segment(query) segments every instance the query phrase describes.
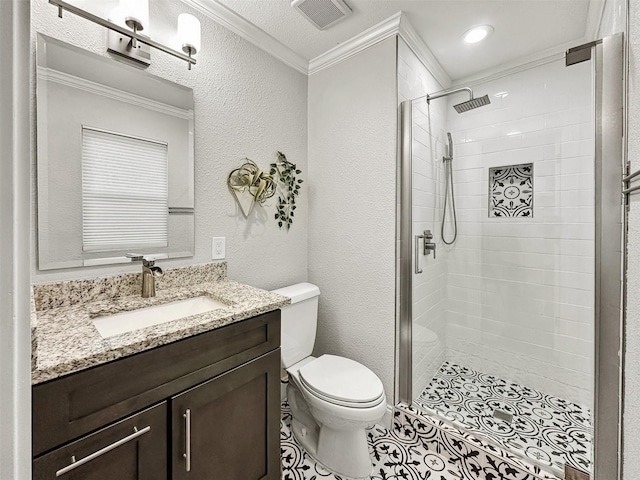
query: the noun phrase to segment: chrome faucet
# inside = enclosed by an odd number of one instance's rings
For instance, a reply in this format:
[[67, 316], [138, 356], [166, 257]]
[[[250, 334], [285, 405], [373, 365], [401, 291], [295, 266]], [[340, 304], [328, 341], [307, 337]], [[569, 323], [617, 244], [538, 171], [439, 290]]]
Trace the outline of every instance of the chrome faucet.
[[155, 288], [155, 279], [163, 274], [162, 268], [154, 266], [156, 259], [155, 257], [136, 254], [126, 254], [127, 257], [131, 259], [131, 261], [142, 261], [142, 286], [141, 297], [146, 298], [155, 297], [156, 293]]

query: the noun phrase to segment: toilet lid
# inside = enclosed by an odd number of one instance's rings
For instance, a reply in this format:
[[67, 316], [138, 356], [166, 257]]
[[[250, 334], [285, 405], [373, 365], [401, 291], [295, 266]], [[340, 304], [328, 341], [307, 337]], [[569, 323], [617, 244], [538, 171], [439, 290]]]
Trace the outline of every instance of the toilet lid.
[[341, 402], [354, 403], [370, 403], [380, 398], [384, 393], [383, 385], [375, 373], [360, 363], [346, 358], [332, 355], [324, 355], [300, 368], [299, 377], [307, 387], [317, 392], [323, 397]]

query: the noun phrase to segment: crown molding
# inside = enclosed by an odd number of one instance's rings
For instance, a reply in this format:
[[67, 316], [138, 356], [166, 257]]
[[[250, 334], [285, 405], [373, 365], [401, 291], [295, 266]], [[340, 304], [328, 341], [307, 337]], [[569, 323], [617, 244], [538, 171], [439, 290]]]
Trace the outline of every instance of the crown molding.
[[309, 61], [255, 25], [222, 4], [214, 0], [182, 0], [182, 2], [248, 41], [298, 71], [307, 75], [311, 75], [359, 53], [369, 47], [392, 36], [397, 35], [403, 39], [418, 58], [442, 85], [446, 87], [452, 83], [450, 78], [409, 21], [404, 13], [400, 11], [383, 21]]
[[398, 34], [405, 42], [417, 57], [443, 88], [448, 88], [452, 85], [452, 80], [433, 54], [425, 42], [415, 29], [404, 13], [401, 17], [400, 27]]
[[552, 62], [564, 59], [566, 50], [581, 44], [581, 40], [576, 40], [546, 50], [511, 62], [504, 63], [477, 74], [460, 79], [454, 81], [454, 86], [473, 86], [492, 81]]
[[398, 34], [401, 22], [402, 12], [398, 12], [390, 17], [324, 53], [310, 60], [309, 65], [309, 76], [359, 53], [377, 43], [397, 34]]
[[172, 116], [186, 120], [193, 120], [193, 109], [184, 109], [170, 105], [148, 98], [125, 91], [64, 72], [41, 66], [37, 66], [37, 79], [54, 82], [63, 85], [81, 90], [93, 94], [98, 95], [132, 105], [149, 109], [163, 114]]
[[387, 19], [313, 59], [309, 63], [309, 76], [361, 52], [367, 48], [394, 35], [400, 36], [438, 82], [445, 87], [451, 85], [452, 81], [403, 12], [401, 10]]
[[214, 0], [182, 0], [183, 3], [191, 7], [202, 14], [212, 19], [224, 27], [238, 35], [273, 56], [287, 65], [306, 75], [309, 73], [309, 64], [307, 60], [279, 41], [255, 25], [225, 6]]

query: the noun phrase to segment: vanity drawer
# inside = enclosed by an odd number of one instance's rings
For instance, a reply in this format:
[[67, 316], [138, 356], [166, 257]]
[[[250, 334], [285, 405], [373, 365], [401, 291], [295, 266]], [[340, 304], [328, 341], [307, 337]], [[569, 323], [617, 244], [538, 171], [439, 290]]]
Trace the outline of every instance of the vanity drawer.
[[57, 478], [69, 480], [115, 479], [122, 480], [155, 480], [167, 478], [167, 401], [162, 403], [57, 449], [33, 460], [33, 480], [53, 480]]
[[280, 309], [262, 315], [143, 352], [38, 385], [33, 386], [33, 454], [38, 455], [169, 397], [279, 347], [280, 343]]

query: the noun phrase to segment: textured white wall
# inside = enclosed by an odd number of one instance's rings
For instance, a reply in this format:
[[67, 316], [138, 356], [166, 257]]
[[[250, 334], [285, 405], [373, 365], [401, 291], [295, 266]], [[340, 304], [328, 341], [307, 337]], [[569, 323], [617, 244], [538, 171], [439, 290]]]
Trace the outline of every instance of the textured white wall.
[[[211, 236], [225, 236], [229, 277], [262, 288], [270, 289], [306, 280], [307, 274], [307, 215], [308, 183], [304, 183], [293, 226], [289, 232], [279, 230], [273, 219], [275, 208], [264, 209], [257, 206], [247, 221], [242, 216], [226, 186], [227, 174], [241, 164], [241, 158], [249, 157], [266, 169], [276, 158], [279, 149], [304, 172], [300, 178], [307, 179], [307, 78], [215, 22], [175, 0], [155, 0], [150, 11], [153, 38], [171, 45], [178, 14], [183, 12], [192, 13], [201, 20], [203, 49], [197, 56], [198, 64], [189, 72], [184, 62], [154, 50], [148, 72], [194, 89], [195, 106], [195, 257], [159, 262], [163, 267], [203, 263], [211, 260]], [[37, 31], [105, 56], [106, 34], [104, 29], [71, 14], [65, 14], [62, 20], [57, 17], [57, 9], [44, 0], [33, 0], [32, 5], [32, 43]], [[32, 282], [37, 283], [137, 271], [140, 265], [115, 266], [42, 272], [37, 270], [37, 249], [34, 223]], [[107, 6], [118, 2], [82, 2], [83, 6], [104, 14]]]
[[393, 401], [395, 309], [395, 198], [397, 104], [396, 89], [396, 38], [389, 38], [346, 60], [312, 75], [309, 79], [309, 254], [309, 281], [320, 287], [319, 316], [315, 354], [330, 353], [346, 356], [360, 362], [372, 369], [383, 381], [389, 404]]
[[[431, 379], [445, 359], [446, 267], [448, 252], [440, 238], [444, 178], [443, 161], [447, 101], [443, 99], [427, 104], [423, 99], [413, 102], [412, 141], [413, 171], [413, 235], [418, 235], [427, 229], [432, 231], [437, 248], [437, 257], [418, 255], [423, 274], [413, 274], [412, 382], [414, 399], [418, 396]], [[398, 103], [419, 98], [443, 88], [401, 38], [398, 42]]]
[[[632, 195], [629, 216], [628, 247], [626, 345], [624, 365], [625, 369], [624, 376], [623, 445], [623, 464], [624, 480], [635, 480], [640, 478], [640, 407], [640, 195]], [[629, 123], [627, 132], [628, 136], [628, 157], [631, 163], [631, 170], [634, 171], [640, 168], [640, 118], [637, 114], [640, 110], [640, 0], [629, 0], [629, 78], [628, 115]]]
[[[563, 61], [556, 61], [473, 87], [477, 96], [489, 94], [492, 104], [460, 115], [450, 108], [448, 126], [455, 142], [453, 162], [460, 236], [448, 258], [447, 359], [495, 375], [511, 380], [586, 406], [591, 406], [593, 375], [594, 198], [593, 194], [594, 170], [593, 161], [594, 141], [591, 66], [585, 63], [566, 68]], [[488, 218], [489, 167], [533, 163], [533, 218]], [[495, 98], [497, 92], [509, 92], [507, 97]]]

